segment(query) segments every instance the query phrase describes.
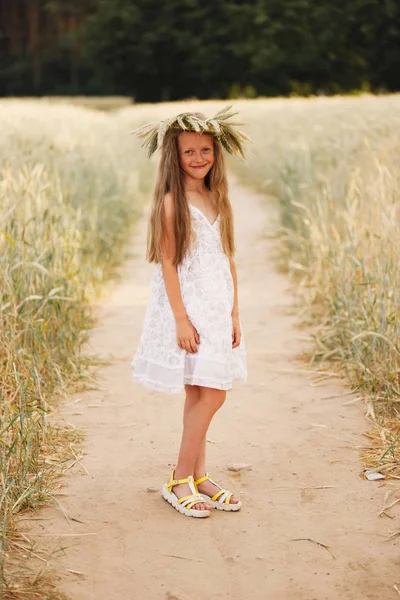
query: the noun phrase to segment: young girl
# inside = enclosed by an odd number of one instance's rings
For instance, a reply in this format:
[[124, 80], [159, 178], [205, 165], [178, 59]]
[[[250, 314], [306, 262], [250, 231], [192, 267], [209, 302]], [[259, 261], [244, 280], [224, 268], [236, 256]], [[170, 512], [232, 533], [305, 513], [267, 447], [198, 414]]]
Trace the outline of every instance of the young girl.
[[183, 433], [178, 460], [168, 482], [163, 486], [162, 495], [173, 507], [186, 516], [209, 517], [211, 508], [234, 512], [241, 508], [241, 502], [211, 479], [206, 470], [206, 434], [213, 416], [224, 403], [227, 390], [231, 389], [233, 380], [247, 380], [245, 349], [239, 318], [237, 278], [234, 260], [234, 234], [232, 209], [229, 198], [222, 146], [229, 152], [243, 154], [243, 141], [248, 138], [229, 120], [233, 115], [229, 106], [209, 120], [199, 113], [184, 113], [160, 123], [152, 123], [133, 132], [144, 139], [150, 155], [161, 146], [161, 157], [149, 228], [147, 258], [156, 265], [149, 304], [139, 345], [132, 364], [134, 368], [133, 379], [151, 389], [167, 393], [186, 392]]

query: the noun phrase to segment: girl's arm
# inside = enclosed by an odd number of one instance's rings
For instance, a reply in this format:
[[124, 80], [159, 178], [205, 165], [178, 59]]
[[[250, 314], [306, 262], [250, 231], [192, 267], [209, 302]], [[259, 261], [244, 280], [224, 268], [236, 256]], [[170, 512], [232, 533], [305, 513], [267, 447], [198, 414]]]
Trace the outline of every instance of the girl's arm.
[[238, 289], [237, 274], [235, 262], [233, 257], [229, 257], [230, 264], [230, 268], [232, 276], [234, 287], [234, 300], [232, 312], [232, 348], [235, 348], [239, 346], [241, 338], [241, 331], [239, 319], [238, 294]]
[[200, 342], [199, 334], [190, 321], [189, 321], [183, 301], [177, 269], [173, 262], [175, 254], [174, 213], [173, 196], [169, 193], [165, 195], [164, 206], [163, 241], [161, 250], [162, 254], [162, 270], [166, 291], [175, 320], [176, 324], [176, 334], [178, 346], [188, 352], [193, 353], [197, 353], [197, 346]]

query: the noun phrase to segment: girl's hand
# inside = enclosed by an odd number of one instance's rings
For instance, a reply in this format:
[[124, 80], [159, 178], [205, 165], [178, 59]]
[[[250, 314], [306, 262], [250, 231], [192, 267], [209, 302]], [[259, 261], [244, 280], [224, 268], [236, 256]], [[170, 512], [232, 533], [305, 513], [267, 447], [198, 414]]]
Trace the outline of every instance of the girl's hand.
[[232, 318], [232, 350], [240, 345], [241, 337], [241, 332], [239, 320], [239, 316], [237, 315], [233, 315]]
[[197, 353], [197, 346], [200, 342], [200, 337], [196, 329], [192, 324], [187, 317], [176, 321], [176, 329], [177, 343], [180, 348], [185, 350], [190, 353]]

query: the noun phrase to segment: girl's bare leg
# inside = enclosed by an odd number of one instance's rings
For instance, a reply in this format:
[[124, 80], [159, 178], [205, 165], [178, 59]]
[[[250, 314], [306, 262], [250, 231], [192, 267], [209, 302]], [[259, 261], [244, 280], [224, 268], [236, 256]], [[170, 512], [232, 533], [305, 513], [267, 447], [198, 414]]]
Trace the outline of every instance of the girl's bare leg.
[[[186, 395], [184, 407], [183, 424], [185, 427], [186, 416], [188, 412], [193, 406], [197, 402], [200, 400], [200, 386], [196, 386], [186, 385], [185, 387]], [[206, 465], [206, 434], [202, 440], [199, 451], [196, 461], [193, 475], [196, 480], [201, 477], [205, 474], [206, 470], [205, 463]], [[202, 473], [202, 476], [197, 474]]]
[[[212, 388], [208, 388], [196, 386], [186, 386], [187, 393], [184, 412], [184, 425], [180, 450], [177, 464], [175, 470], [175, 479], [185, 478], [189, 475], [194, 475], [196, 462], [202, 447], [205, 443], [205, 439], [208, 428], [213, 416], [225, 401], [226, 392]], [[174, 491], [178, 498], [191, 494], [187, 484], [182, 484], [173, 487]], [[202, 503], [194, 505], [193, 509], [204, 510], [209, 509], [209, 506]], [[191, 391], [191, 387], [196, 388]]]
[[[206, 434], [200, 444], [199, 451], [196, 461], [193, 474], [195, 480], [202, 478], [207, 472], [206, 463]], [[206, 494], [212, 498], [219, 490], [216, 486], [209, 481], [199, 484], [198, 488], [200, 492]], [[239, 502], [239, 499], [232, 496], [230, 499], [230, 503], [235, 504]], [[196, 399], [201, 399], [201, 394], [200, 390], [205, 388], [199, 388], [199, 392]], [[226, 392], [222, 392], [225, 394], [226, 398]]]

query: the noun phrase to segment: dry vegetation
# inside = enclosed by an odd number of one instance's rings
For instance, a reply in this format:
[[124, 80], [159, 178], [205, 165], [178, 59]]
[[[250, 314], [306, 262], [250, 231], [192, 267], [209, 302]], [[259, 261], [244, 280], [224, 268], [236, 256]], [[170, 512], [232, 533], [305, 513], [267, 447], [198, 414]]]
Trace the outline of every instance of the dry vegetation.
[[92, 321], [88, 305], [121, 260], [129, 228], [137, 213], [136, 209], [150, 180], [148, 164], [133, 138], [128, 133], [132, 125], [129, 118], [89, 111], [82, 108], [34, 102], [0, 102], [0, 123], [2, 134], [0, 144], [0, 370], [1, 377], [0, 398], [0, 445], [1, 585], [2, 597], [55, 597], [47, 579], [22, 568], [18, 558], [30, 556], [29, 543], [15, 531], [16, 515], [27, 509], [36, 509], [50, 500], [57, 487], [57, 477], [73, 463], [79, 453], [80, 433], [50, 421], [51, 411], [58, 397], [69, 387], [88, 384], [87, 361], [81, 354], [81, 347]]
[[[1, 380], [0, 511], [2, 523], [1, 579], [3, 598], [60, 598], [44, 570], [40, 577], [21, 567], [16, 551], [29, 558], [32, 547], [15, 531], [15, 516], [25, 509], [35, 509], [49, 501], [57, 488], [57, 477], [79, 457], [80, 433], [50, 422], [49, 415], [57, 397], [73, 385], [88, 385], [86, 361], [80, 350], [91, 322], [89, 302], [122, 259], [122, 250], [138, 203], [149, 186], [152, 166], [128, 132], [132, 127], [150, 120], [168, 117], [183, 110], [199, 109], [199, 102], [128, 107], [107, 114], [55, 103], [20, 101], [0, 102], [1, 141], [0, 146], [0, 360]], [[315, 344], [310, 363], [335, 365], [367, 401], [374, 426], [369, 433], [370, 449], [365, 451], [365, 461], [393, 476], [400, 476], [398, 404], [400, 400], [399, 369], [399, 223], [400, 97], [365, 97], [348, 98], [237, 101], [253, 141], [248, 165], [234, 162], [238, 175], [276, 199], [280, 210], [281, 263], [296, 284], [305, 322], [312, 325]], [[201, 104], [208, 116], [225, 104], [213, 101]]]
[[314, 350], [309, 358], [312, 363], [336, 365], [352, 387], [366, 399], [372, 428], [368, 434], [371, 443], [364, 453], [366, 463], [393, 477], [400, 477], [399, 445], [400, 439], [399, 405], [400, 399], [400, 272], [399, 268], [400, 236], [400, 96], [278, 100], [253, 103], [250, 110], [244, 105], [245, 118], [250, 124], [249, 131], [254, 141], [249, 170], [238, 164], [241, 176], [278, 199], [281, 224], [280, 236], [282, 243], [281, 261], [296, 285], [305, 322], [313, 327]]

